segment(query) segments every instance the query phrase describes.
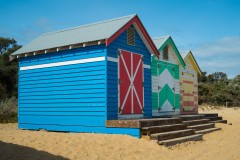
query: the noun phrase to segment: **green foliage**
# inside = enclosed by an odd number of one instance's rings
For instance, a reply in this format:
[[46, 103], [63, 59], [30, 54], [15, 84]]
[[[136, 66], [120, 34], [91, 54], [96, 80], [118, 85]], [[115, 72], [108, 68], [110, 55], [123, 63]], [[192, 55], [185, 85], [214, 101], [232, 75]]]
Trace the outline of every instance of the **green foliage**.
[[18, 83], [17, 85], [18, 79], [18, 64], [16, 59], [10, 62], [9, 59], [10, 54], [11, 54], [15, 51], [21, 47], [21, 46], [17, 45], [17, 42], [13, 39], [0, 37], [0, 122], [17, 122], [17, 98], [15, 98], [19, 95], [17, 93]]
[[17, 122], [17, 112], [18, 114], [17, 109], [18, 101], [16, 97], [12, 97], [10, 98], [5, 100], [0, 103], [0, 122], [2, 123]]
[[17, 84], [18, 78], [17, 80], [18, 66], [17, 61], [16, 59], [10, 62], [9, 59], [9, 55], [21, 47], [22, 46], [17, 45], [16, 41], [13, 39], [0, 37], [0, 102], [5, 99], [14, 96], [18, 97], [17, 96]]
[[203, 71], [203, 75], [199, 75], [198, 82], [199, 80], [199, 103], [207, 103], [215, 105], [225, 105], [226, 102], [232, 102], [235, 104], [239, 104], [240, 102], [240, 75], [238, 75], [233, 79], [228, 79], [226, 73], [220, 72], [216, 72], [212, 74], [207, 75], [207, 73]]

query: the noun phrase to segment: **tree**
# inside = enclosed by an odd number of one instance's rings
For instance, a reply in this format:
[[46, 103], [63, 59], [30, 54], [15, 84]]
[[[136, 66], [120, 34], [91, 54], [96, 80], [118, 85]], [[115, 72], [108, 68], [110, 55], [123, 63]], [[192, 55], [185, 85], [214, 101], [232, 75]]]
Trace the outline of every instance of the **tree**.
[[216, 82], [217, 81], [226, 81], [227, 79], [227, 74], [222, 72], [216, 72], [210, 75], [212, 76], [214, 81]]
[[0, 37], [0, 93], [1, 93], [0, 97], [0, 101], [13, 96], [17, 96], [17, 76], [18, 68], [17, 61], [16, 59], [10, 62], [9, 59], [9, 55], [11, 54], [21, 47], [21, 46], [17, 44], [17, 42], [13, 39]]
[[2, 54], [6, 52], [11, 48], [13, 48], [17, 46], [18, 46], [16, 41], [12, 38], [6, 38], [0, 37], [0, 54]]

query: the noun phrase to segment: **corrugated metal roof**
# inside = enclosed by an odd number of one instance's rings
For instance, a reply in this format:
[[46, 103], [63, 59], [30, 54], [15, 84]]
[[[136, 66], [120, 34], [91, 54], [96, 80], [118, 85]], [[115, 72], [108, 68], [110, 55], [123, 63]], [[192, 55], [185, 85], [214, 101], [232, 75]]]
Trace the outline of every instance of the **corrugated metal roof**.
[[42, 50], [59, 47], [69, 45], [93, 41], [102, 40], [109, 38], [123, 26], [133, 18], [137, 15], [135, 14], [131, 15], [113, 19], [108, 20], [90, 24], [84, 25], [78, 27], [47, 33], [43, 34], [38, 37], [29, 43], [12, 54], [12, 56], [15, 55], [19, 55], [19, 54], [32, 52]]
[[154, 43], [158, 50], [162, 45], [163, 45], [170, 36], [165, 36], [161, 37], [155, 38], [152, 39]]

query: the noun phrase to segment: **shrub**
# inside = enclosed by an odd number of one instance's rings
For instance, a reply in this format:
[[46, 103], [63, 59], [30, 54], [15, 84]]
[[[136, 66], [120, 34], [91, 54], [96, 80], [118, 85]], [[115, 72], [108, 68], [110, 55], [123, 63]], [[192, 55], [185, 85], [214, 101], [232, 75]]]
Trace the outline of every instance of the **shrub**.
[[5, 100], [0, 103], [0, 123], [8, 123], [17, 122], [17, 117], [18, 113], [17, 109], [18, 101], [16, 97], [12, 97], [10, 98]]

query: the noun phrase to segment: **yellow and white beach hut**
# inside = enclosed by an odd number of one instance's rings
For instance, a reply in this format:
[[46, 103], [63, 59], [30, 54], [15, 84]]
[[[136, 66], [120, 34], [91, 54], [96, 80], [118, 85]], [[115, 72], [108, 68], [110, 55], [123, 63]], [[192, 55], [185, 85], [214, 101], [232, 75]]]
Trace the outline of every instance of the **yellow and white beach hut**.
[[180, 114], [197, 114], [198, 112], [198, 74], [202, 75], [201, 74], [201, 70], [198, 64], [191, 51], [186, 51], [188, 52], [180, 52], [186, 64], [185, 70], [181, 65], [180, 68], [180, 74], [179, 72], [180, 78]]

